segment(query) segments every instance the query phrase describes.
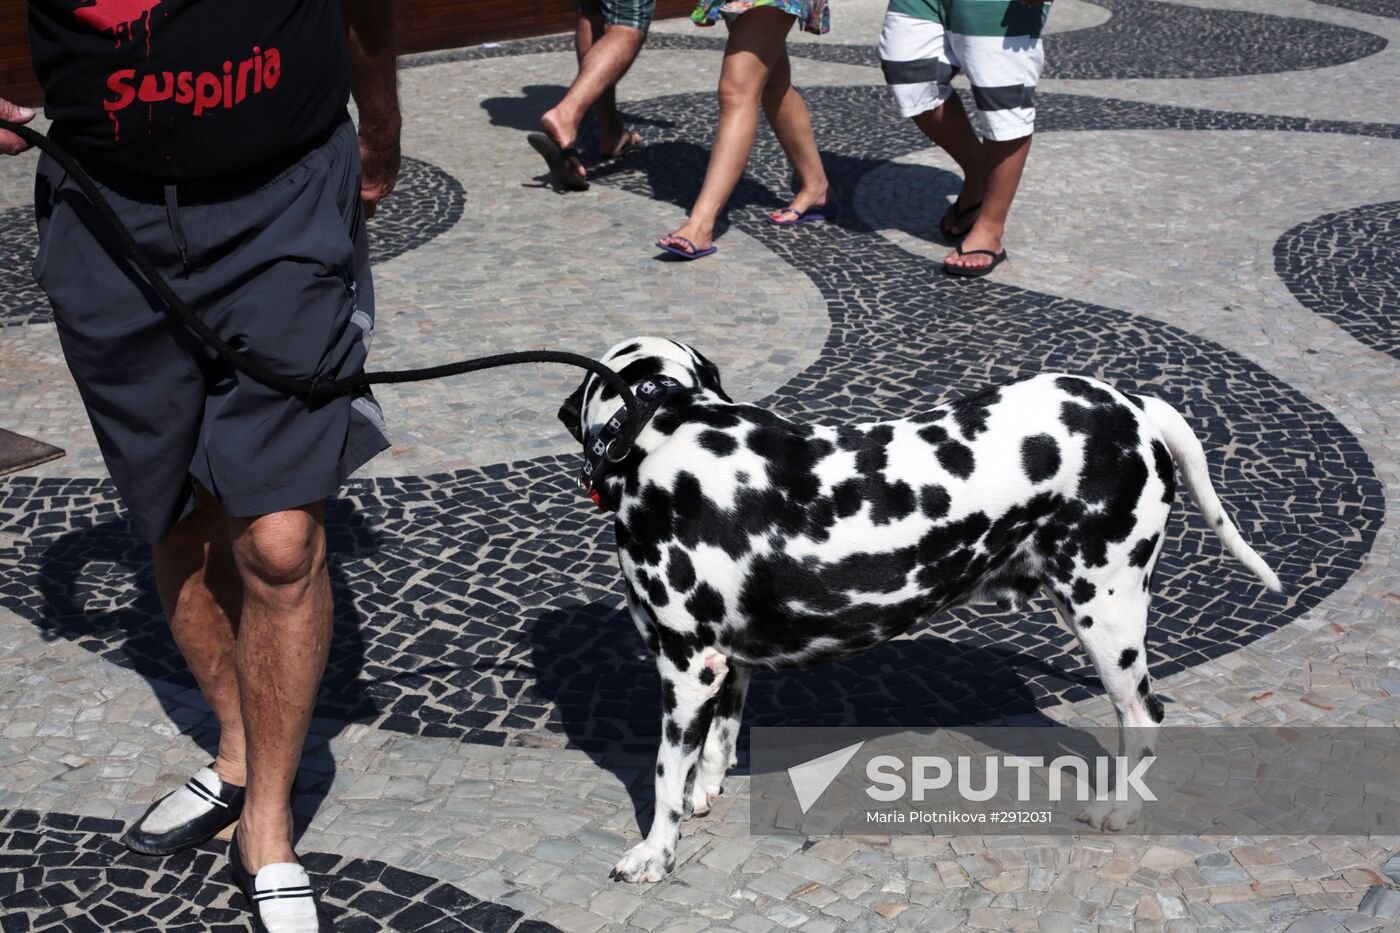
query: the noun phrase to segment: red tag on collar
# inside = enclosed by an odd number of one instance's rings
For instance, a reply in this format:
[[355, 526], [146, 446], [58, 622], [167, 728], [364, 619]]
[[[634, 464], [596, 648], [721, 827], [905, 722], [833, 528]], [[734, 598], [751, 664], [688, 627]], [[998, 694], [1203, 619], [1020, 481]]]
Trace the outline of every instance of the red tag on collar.
[[600, 511], [606, 511], [602, 503], [600, 492], [596, 489], [590, 489], [590, 497]]

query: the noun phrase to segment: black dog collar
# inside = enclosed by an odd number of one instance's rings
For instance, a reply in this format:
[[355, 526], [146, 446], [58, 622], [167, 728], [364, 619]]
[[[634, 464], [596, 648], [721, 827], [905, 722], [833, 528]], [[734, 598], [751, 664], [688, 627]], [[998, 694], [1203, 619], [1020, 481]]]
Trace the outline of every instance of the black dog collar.
[[[618, 409], [584, 448], [584, 463], [579, 475], [579, 487], [588, 494], [598, 508], [605, 511], [615, 511], [616, 504], [607, 502], [600, 483], [609, 464], [621, 462], [631, 450], [613, 450], [614, 445], [621, 434], [627, 419], [627, 410], [624, 405]], [[633, 434], [634, 439], [650, 420], [665, 398], [690, 388], [669, 377], [657, 376], [645, 380], [634, 389], [634, 393], [642, 408], [643, 424]]]

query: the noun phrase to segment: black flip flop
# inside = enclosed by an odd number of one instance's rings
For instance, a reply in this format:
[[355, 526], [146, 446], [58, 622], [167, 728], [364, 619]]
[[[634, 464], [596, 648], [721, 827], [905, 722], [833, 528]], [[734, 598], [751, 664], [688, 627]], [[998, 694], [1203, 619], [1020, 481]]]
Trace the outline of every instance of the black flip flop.
[[622, 158], [641, 148], [642, 144], [639, 136], [631, 130], [626, 130], [626, 141], [619, 151], [614, 154], [608, 155], [604, 155], [600, 154], [600, 158], [606, 161], [614, 161]]
[[580, 176], [571, 163], [575, 159], [582, 165], [582, 157], [574, 146], [564, 147], [546, 133], [534, 132], [527, 135], [527, 141], [546, 161], [552, 178], [561, 188], [571, 191], [583, 191], [589, 189], [589, 182]]
[[[955, 232], [950, 229], [947, 213], [939, 222], [939, 230], [947, 241], [954, 242], [964, 238], [971, 229], [970, 226], [961, 232]], [[950, 208], [953, 224], [959, 223], [962, 219], [981, 208], [983, 202], [979, 201], [963, 210], [959, 208], [956, 201]]]
[[955, 249], [959, 255], [970, 255], [985, 254], [993, 257], [993, 261], [987, 265], [983, 266], [970, 268], [952, 265], [944, 261], [943, 270], [946, 274], [964, 277], [981, 277], [987, 275], [1000, 264], [1008, 258], [1005, 249], [999, 252], [983, 249], [977, 249], [964, 251], [960, 245]]

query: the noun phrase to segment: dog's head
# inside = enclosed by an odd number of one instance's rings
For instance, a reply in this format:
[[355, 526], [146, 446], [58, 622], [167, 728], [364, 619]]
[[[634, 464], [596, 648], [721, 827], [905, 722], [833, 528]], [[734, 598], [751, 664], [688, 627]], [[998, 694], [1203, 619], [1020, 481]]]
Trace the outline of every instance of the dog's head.
[[[632, 387], [650, 377], [668, 376], [683, 384], [714, 395], [726, 402], [732, 401], [723, 390], [718, 369], [711, 361], [689, 346], [665, 338], [643, 337], [616, 344], [600, 360], [617, 373]], [[591, 372], [559, 409], [558, 416], [575, 440], [583, 443], [585, 438], [602, 426], [621, 404], [618, 394]]]

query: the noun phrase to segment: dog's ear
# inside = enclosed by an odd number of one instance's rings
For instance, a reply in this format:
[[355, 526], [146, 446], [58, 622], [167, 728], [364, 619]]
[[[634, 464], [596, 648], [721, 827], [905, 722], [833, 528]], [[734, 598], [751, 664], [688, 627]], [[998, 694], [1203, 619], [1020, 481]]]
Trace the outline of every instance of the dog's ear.
[[581, 432], [581, 420], [585, 386], [588, 380], [584, 381], [562, 404], [557, 414], [559, 419], [577, 442], [582, 443], [584, 439]]
[[723, 389], [719, 369], [715, 364], [694, 348], [689, 348], [699, 364], [697, 371], [700, 386], [714, 392], [727, 402], [733, 401]]

